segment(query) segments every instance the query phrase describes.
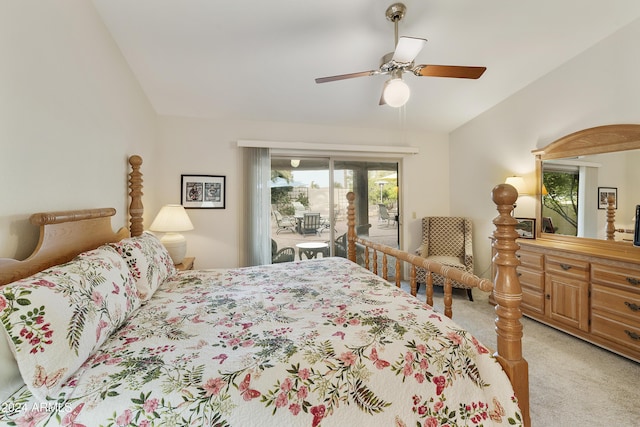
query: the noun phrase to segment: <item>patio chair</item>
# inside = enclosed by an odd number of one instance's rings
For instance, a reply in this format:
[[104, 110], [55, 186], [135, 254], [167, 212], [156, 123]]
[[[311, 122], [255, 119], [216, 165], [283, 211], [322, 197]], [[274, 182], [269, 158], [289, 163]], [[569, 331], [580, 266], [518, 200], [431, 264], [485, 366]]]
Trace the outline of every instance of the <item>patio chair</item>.
[[320, 235], [325, 229], [327, 230], [331, 230], [329, 229], [333, 228], [335, 232], [335, 228], [337, 219], [337, 215], [335, 212], [331, 221], [329, 218], [321, 218], [321, 225], [322, 227], [319, 231]]
[[391, 217], [389, 213], [387, 207], [383, 204], [379, 204], [379, 216], [381, 220], [385, 220], [387, 221], [387, 225], [389, 225], [392, 220], [395, 224], [395, 216]]
[[275, 240], [271, 239], [272, 259], [272, 264], [278, 263], [289, 262], [294, 261], [295, 257], [295, 249], [292, 247], [285, 247], [279, 250], [278, 249], [277, 244]]
[[288, 230], [295, 234], [295, 230], [296, 224], [294, 219], [290, 217], [284, 217], [278, 210], [273, 210], [273, 214], [276, 221], [277, 227], [276, 234], [279, 234], [281, 231]]
[[[347, 238], [347, 233], [345, 233], [335, 239], [334, 252], [334, 256], [338, 257], [347, 258], [348, 254], [347, 247], [348, 249]], [[356, 263], [364, 266], [364, 248], [361, 244], [356, 244]]]
[[305, 237], [310, 234], [319, 235], [319, 229], [322, 227], [320, 213], [304, 213], [300, 231]]

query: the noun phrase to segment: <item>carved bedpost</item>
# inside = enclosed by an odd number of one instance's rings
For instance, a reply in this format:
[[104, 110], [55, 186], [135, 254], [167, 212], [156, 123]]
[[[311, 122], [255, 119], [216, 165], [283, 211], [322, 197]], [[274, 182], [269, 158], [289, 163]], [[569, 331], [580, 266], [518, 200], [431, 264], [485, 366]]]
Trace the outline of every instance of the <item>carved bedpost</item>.
[[496, 267], [493, 295], [497, 303], [496, 307], [497, 359], [509, 377], [514, 387], [515, 394], [519, 401], [525, 426], [530, 426], [529, 401], [528, 366], [526, 361], [522, 356], [522, 325], [520, 321], [522, 315], [520, 307], [522, 296], [521, 286], [517, 274], [516, 267], [520, 264], [515, 254], [519, 247], [516, 240], [519, 236], [515, 229], [517, 220], [510, 214], [518, 196], [517, 190], [509, 184], [500, 184], [492, 189], [492, 198], [500, 215], [493, 220], [495, 227], [493, 245], [496, 251], [493, 261]]
[[606, 222], [607, 220], [606, 229], [606, 240], [615, 240], [615, 234], [616, 230], [615, 225], [615, 199], [612, 194], [607, 197], [607, 201]]
[[129, 176], [129, 185], [131, 201], [129, 206], [130, 226], [130, 232], [131, 236], [138, 236], [142, 234], [143, 230], [143, 218], [142, 218], [144, 210], [142, 199], [143, 191], [142, 193], [143, 184], [142, 174], [140, 171], [140, 167], [143, 161], [139, 155], [133, 155], [129, 157], [129, 162], [132, 168], [132, 170]]
[[356, 254], [355, 239], [356, 235], [355, 228], [355, 207], [354, 203], [355, 197], [355, 192], [348, 192], [346, 196], [348, 201], [347, 216], [348, 229], [347, 236], [347, 258], [353, 262], [356, 262]]

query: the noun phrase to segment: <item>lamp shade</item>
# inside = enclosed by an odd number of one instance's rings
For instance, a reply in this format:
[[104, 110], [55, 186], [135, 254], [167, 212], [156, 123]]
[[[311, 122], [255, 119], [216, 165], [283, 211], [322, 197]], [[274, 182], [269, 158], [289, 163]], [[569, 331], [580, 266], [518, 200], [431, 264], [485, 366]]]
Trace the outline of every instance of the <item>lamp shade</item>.
[[518, 191], [518, 195], [525, 195], [529, 193], [527, 193], [524, 179], [520, 176], [511, 176], [507, 178], [506, 177], [505, 183], [511, 185]]
[[182, 205], [171, 204], [163, 206], [151, 225], [150, 228], [151, 231], [166, 232], [178, 232], [192, 230], [194, 229], [193, 225], [184, 208]]
[[397, 108], [402, 107], [408, 100], [410, 96], [410, 89], [408, 85], [400, 78], [395, 78], [387, 81], [383, 90], [383, 98], [386, 104], [392, 107]]
[[161, 240], [175, 264], [180, 264], [183, 260], [186, 253], [186, 240], [184, 236], [178, 232], [191, 230], [195, 229], [182, 205], [164, 205], [158, 214], [151, 225], [150, 230], [165, 233]]

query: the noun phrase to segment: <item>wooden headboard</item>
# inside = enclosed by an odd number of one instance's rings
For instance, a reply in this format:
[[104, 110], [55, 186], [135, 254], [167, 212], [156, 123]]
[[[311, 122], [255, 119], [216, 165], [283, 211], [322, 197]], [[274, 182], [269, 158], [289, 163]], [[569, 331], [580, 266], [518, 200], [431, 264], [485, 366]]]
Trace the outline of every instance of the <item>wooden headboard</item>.
[[141, 156], [133, 155], [128, 159], [132, 170], [129, 176], [129, 193], [131, 200], [129, 209], [130, 223], [130, 228], [122, 228], [114, 233], [110, 219], [117, 211], [113, 208], [105, 208], [38, 213], [31, 215], [30, 222], [41, 229], [38, 243], [32, 254], [24, 260], [19, 260], [7, 258], [0, 258], [0, 286], [27, 277], [52, 266], [70, 261], [78, 254], [98, 247], [103, 244], [118, 241], [131, 235], [136, 236], [141, 234], [143, 230], [142, 219], [143, 212], [142, 197], [142, 175], [140, 168], [142, 161]]

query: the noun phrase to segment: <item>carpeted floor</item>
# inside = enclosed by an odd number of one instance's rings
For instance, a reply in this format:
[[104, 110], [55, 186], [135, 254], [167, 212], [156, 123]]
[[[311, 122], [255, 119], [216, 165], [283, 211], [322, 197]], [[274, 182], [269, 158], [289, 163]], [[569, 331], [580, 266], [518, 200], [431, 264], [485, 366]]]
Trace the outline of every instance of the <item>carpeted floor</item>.
[[[530, 400], [532, 427], [640, 426], [640, 364], [629, 360], [527, 318], [523, 318], [524, 335], [523, 340], [523, 353], [529, 364]], [[488, 347], [496, 349], [496, 341], [493, 320], [495, 316], [487, 294], [474, 290], [474, 302], [467, 301], [465, 290], [454, 290], [453, 317], [456, 322], [470, 331]], [[443, 311], [442, 300], [437, 298], [441, 293], [436, 288], [435, 309]], [[424, 287], [420, 288], [418, 296], [422, 301], [425, 297]]]

